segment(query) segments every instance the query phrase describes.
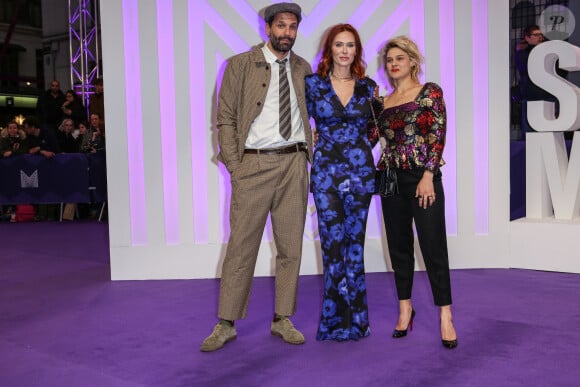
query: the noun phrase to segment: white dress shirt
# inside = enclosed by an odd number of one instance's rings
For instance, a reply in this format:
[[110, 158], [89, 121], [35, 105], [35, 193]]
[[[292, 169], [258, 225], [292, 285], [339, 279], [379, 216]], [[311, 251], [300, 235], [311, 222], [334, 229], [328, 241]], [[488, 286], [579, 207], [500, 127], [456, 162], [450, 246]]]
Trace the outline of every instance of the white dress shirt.
[[290, 63], [290, 51], [286, 57], [286, 68], [290, 89], [291, 117], [292, 130], [290, 138], [286, 140], [280, 135], [279, 120], [279, 64], [275, 61], [278, 59], [270, 50], [266, 43], [262, 49], [265, 58], [271, 69], [271, 77], [263, 108], [261, 112], [251, 125], [245, 147], [251, 149], [274, 148], [281, 147], [305, 141], [304, 128], [292, 80]]

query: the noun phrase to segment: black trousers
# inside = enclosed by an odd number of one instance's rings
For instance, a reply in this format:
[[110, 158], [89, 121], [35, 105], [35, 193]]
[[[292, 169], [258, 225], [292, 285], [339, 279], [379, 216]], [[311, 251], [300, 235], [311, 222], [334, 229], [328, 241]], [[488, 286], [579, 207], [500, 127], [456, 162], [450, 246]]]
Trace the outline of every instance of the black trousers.
[[413, 220], [415, 224], [419, 244], [423, 256], [431, 287], [435, 305], [443, 306], [452, 304], [445, 220], [444, 194], [440, 170], [436, 173], [433, 180], [436, 197], [434, 204], [426, 209], [419, 206], [418, 200], [415, 196], [417, 186], [423, 174], [424, 170], [403, 170], [397, 169], [399, 192], [393, 196], [381, 199], [383, 216], [385, 225], [389, 252], [394, 271], [398, 300], [411, 299], [415, 261], [414, 256], [414, 241]]

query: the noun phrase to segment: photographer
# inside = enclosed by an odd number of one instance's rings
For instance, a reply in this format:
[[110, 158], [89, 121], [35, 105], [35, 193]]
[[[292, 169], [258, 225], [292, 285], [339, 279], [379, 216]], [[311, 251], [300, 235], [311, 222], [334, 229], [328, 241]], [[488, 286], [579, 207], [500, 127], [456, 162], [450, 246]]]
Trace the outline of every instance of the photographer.
[[91, 124], [87, 129], [87, 123], [84, 122], [79, 125], [79, 137], [82, 138], [80, 146], [80, 152], [85, 153], [96, 153], [97, 151], [101, 151], [105, 149], [105, 141], [104, 137], [103, 132], [99, 126], [98, 123], [100, 119], [98, 114], [91, 114]]

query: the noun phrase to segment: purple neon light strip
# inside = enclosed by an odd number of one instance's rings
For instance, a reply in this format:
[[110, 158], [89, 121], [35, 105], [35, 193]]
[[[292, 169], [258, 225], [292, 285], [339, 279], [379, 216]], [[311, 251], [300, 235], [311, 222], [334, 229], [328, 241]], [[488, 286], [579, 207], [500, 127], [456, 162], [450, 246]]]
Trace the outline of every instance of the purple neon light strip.
[[138, 0], [123, 0], [123, 28], [125, 71], [126, 113], [128, 148], [129, 190], [131, 234], [132, 245], [147, 245], [146, 203], [143, 161], [142, 107], [141, 92], [141, 74], [140, 69]]
[[[248, 50], [254, 43], [249, 44], [240, 37], [238, 32], [231, 27], [215, 9], [205, 3], [202, 5], [203, 9], [199, 9], [200, 5], [198, 1], [194, 1], [190, 0], [190, 9], [194, 6], [194, 10], [191, 15], [195, 18], [193, 20], [203, 27], [204, 22], [208, 24], [232, 49], [233, 53], [240, 53]], [[202, 47], [204, 43], [203, 35], [200, 35], [196, 40]], [[203, 55], [203, 50], [201, 52]]]
[[487, 2], [472, 0], [472, 16], [473, 78], [473, 106], [474, 158], [475, 234], [488, 234], [489, 230], [489, 105], [488, 45]]
[[[387, 19], [383, 23], [376, 31], [371, 38], [366, 41], [364, 49], [367, 55], [374, 55], [379, 53], [382, 49], [386, 41], [395, 35], [397, 31], [405, 21], [410, 20], [417, 16], [414, 7], [417, 0], [404, 0], [391, 14], [387, 15]], [[385, 76], [383, 71], [378, 71], [377, 78], [378, 83], [386, 85], [388, 84], [387, 77]]]
[[206, 147], [207, 137], [210, 132], [206, 126], [206, 104], [210, 102], [205, 100], [205, 73], [204, 60], [205, 48], [204, 29], [205, 21], [204, 16], [210, 7], [203, 5], [201, 10], [198, 0], [188, 0], [188, 18], [190, 22], [188, 27], [190, 88], [190, 117], [191, 159], [191, 168], [193, 172], [192, 180], [194, 224], [194, 239], [196, 244], [207, 244], [209, 240], [208, 219], [208, 177], [207, 164], [209, 160]]
[[347, 22], [347, 23], [357, 27], [357, 28], [365, 24], [371, 16], [381, 4], [383, 2], [380, 0], [364, 0], [350, 17]]
[[261, 18], [257, 10], [250, 6], [247, 1], [232, 0], [228, 0], [228, 4], [236, 11], [244, 22], [252, 29], [256, 28], [256, 22]]
[[310, 37], [319, 27], [321, 22], [326, 19], [331, 12], [338, 6], [340, 0], [326, 0], [318, 2], [308, 15], [304, 15], [304, 10], [303, 13], [303, 18], [300, 24], [299, 30], [299, 34], [305, 37]]
[[[425, 53], [425, 11], [424, 0], [408, 0], [406, 3], [407, 11], [410, 16], [409, 21], [409, 35], [416, 43], [422, 53]], [[418, 75], [421, 82], [425, 83], [425, 71]], [[428, 61], [424, 66], [429, 66]]]
[[175, 92], [173, 18], [173, 9], [172, 2], [157, 0], [158, 67], [159, 71], [160, 116], [161, 143], [163, 176], [165, 237], [167, 245], [174, 245], [179, 243], [179, 220], [178, 174], [176, 138]]
[[[219, 162], [218, 167], [219, 172], [218, 175], [219, 187], [221, 187], [219, 193], [220, 213], [223, 214], [220, 226], [221, 241], [226, 244], [230, 235], [229, 211], [231, 196], [231, 182], [229, 173], [223, 163]], [[223, 72], [226, 66], [222, 66], [226, 59], [218, 51], [215, 55], [216, 71], [217, 76], [216, 83], [216, 90], [220, 90], [223, 77]], [[217, 96], [214, 102], [217, 104]]]
[[456, 146], [457, 142], [456, 135], [456, 96], [455, 92], [456, 88], [455, 77], [456, 72], [455, 59], [455, 48], [454, 44], [455, 40], [454, 11], [454, 0], [439, 0], [439, 7], [440, 51], [440, 80], [446, 102], [447, 116], [447, 126], [446, 143], [444, 155], [447, 165], [443, 168], [444, 176], [446, 211], [446, 220], [447, 234], [456, 236], [458, 231], [457, 226], [458, 221], [457, 216], [457, 157]]

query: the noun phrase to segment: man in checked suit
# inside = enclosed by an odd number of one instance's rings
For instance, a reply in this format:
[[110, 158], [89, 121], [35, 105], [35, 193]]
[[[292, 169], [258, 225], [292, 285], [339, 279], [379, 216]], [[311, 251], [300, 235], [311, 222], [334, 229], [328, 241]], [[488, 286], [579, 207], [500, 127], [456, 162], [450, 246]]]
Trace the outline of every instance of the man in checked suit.
[[268, 214], [270, 214], [276, 248], [275, 309], [270, 333], [292, 344], [303, 344], [305, 339], [288, 318], [295, 312], [308, 191], [307, 161], [312, 157], [312, 137], [305, 100], [304, 76], [311, 73], [310, 63], [291, 51], [301, 19], [301, 9], [296, 3], [276, 3], [264, 9], [268, 42], [229, 59], [223, 78], [218, 100], [219, 158], [230, 172], [232, 191], [230, 214], [231, 231], [226, 254], [223, 262], [218, 313], [219, 321], [201, 346], [201, 351], [215, 351], [237, 337], [234, 321], [245, 317], [247, 309], [257, 256]]

